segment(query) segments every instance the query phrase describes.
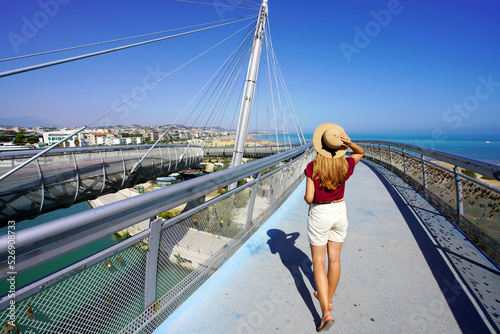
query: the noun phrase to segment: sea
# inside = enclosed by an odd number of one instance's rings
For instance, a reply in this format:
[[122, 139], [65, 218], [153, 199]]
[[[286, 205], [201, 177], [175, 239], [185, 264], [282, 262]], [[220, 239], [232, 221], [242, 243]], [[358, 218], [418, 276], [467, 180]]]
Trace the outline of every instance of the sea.
[[[500, 164], [500, 134], [450, 134], [439, 136], [433, 136], [425, 134], [397, 134], [393, 135], [381, 134], [354, 134], [348, 134], [354, 142], [357, 140], [380, 140], [397, 142], [419, 146], [478, 160], [484, 161], [495, 164]], [[299, 138], [297, 134], [291, 135], [287, 135], [279, 134], [277, 140], [281, 143], [299, 143]], [[276, 135], [260, 134], [252, 134], [253, 139], [276, 142]], [[306, 142], [312, 141], [313, 135], [311, 132], [304, 135]]]
[[[435, 139], [428, 135], [387, 135], [349, 134], [352, 140], [378, 140], [391, 141], [420, 146], [496, 164], [500, 164], [500, 134], [469, 134], [465, 135], [451, 134]], [[107, 248], [120, 241], [116, 235], [111, 235], [71, 253], [62, 256], [41, 266], [18, 275], [16, 284], [19, 288], [35, 279], [41, 278], [55, 271], [93, 254], [98, 251]], [[85, 201], [64, 209], [61, 209], [41, 215], [34, 219], [19, 222], [16, 226], [16, 231], [91, 209]], [[281, 143], [287, 142], [300, 143], [297, 134], [287, 136], [280, 134], [277, 139]], [[276, 135], [251, 134], [254, 139], [276, 142]], [[8, 289], [7, 281], [2, 281], [0, 285], [0, 296], [5, 294]], [[313, 133], [303, 134], [306, 142], [312, 141]], [[0, 236], [7, 233], [6, 227], [0, 229]]]

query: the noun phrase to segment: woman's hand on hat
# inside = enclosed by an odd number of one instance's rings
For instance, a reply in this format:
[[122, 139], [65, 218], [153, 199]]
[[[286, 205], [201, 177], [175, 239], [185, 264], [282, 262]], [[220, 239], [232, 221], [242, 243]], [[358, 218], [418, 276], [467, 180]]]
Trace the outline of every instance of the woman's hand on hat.
[[343, 145], [348, 147], [351, 143], [351, 140], [346, 133], [340, 135], [340, 138], [343, 143]]

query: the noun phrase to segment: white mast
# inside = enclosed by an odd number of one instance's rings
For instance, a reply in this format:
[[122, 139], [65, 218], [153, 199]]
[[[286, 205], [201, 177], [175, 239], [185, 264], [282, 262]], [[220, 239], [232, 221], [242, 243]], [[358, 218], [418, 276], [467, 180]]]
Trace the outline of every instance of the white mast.
[[255, 32], [249, 64], [245, 83], [240, 112], [233, 154], [232, 163], [232, 167], [240, 165], [242, 160], [246, 139], [248, 132], [248, 126], [253, 102], [256, 83], [260, 60], [265, 28], [265, 24], [268, 14], [268, 0], [263, 0], [261, 6]]

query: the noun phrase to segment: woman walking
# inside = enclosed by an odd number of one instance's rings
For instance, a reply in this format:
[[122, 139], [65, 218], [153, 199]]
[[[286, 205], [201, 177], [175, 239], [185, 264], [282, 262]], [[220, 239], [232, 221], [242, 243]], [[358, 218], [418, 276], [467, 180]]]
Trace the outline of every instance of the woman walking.
[[[322, 319], [317, 331], [329, 328], [335, 322], [330, 312], [333, 308], [331, 301], [339, 281], [340, 273], [340, 255], [348, 224], [345, 204], [343, 200], [345, 183], [353, 172], [355, 166], [364, 155], [363, 149], [351, 141], [342, 127], [331, 123], [326, 123], [319, 126], [315, 131], [313, 138], [314, 147], [317, 152], [316, 160], [308, 164], [305, 170], [306, 176], [306, 192], [304, 198], [309, 205], [308, 222], [308, 237], [311, 249], [314, 277], [317, 290], [314, 294], [319, 301], [322, 311]], [[347, 159], [343, 156], [349, 147], [354, 152]], [[328, 272], [325, 267], [326, 253], [328, 257]]]

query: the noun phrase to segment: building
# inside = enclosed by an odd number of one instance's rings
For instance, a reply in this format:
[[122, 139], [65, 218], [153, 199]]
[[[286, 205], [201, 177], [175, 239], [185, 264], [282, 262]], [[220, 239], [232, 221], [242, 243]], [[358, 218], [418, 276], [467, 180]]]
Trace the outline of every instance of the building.
[[145, 143], [146, 139], [143, 137], [128, 137], [123, 139], [125, 139], [125, 144], [130, 144], [137, 145]]
[[[74, 132], [74, 130], [58, 130], [56, 131], [44, 132], [42, 133], [43, 141], [43, 146], [50, 146], [58, 142]], [[66, 140], [66, 142], [65, 146], [69, 145], [69, 147], [73, 147], [78, 146], [80, 142], [77, 136], [74, 136]]]
[[114, 133], [93, 132], [91, 133], [86, 134], [90, 146], [105, 145], [112, 145], [114, 144], [114, 140], [117, 139], [117, 135], [118, 134]]
[[157, 141], [159, 139], [160, 135], [158, 131], [146, 131], [148, 132], [143, 132], [143, 137], [147, 138], [147, 140], [152, 141]]
[[127, 138], [120, 138], [114, 137], [116, 138], [112, 138], [111, 141], [112, 145], [125, 145], [127, 144], [126, 139], [129, 139]]

